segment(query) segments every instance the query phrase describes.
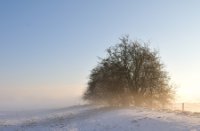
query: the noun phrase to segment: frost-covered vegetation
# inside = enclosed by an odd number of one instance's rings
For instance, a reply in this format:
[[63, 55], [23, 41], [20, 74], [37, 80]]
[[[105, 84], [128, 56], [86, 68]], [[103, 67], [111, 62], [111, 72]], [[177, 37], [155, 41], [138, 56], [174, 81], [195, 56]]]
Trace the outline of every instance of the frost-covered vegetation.
[[149, 48], [148, 44], [137, 41], [132, 41], [126, 36], [120, 39], [120, 43], [107, 49], [107, 57], [103, 58], [100, 58], [100, 61], [97, 65], [91, 72], [87, 90], [84, 95], [84, 99], [90, 102], [95, 103], [100, 103], [118, 106], [122, 106], [123, 105], [128, 106], [132, 105], [143, 106], [154, 106], [162, 107], [165, 105], [170, 103], [173, 98], [174, 92], [173, 88], [169, 83], [169, 77], [161, 61], [159, 56], [158, 51]]

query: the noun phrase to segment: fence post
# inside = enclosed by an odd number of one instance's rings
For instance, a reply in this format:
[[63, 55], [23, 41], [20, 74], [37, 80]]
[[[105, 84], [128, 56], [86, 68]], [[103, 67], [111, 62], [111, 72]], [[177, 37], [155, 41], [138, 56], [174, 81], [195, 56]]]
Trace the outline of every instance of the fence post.
[[184, 103], [182, 103], [182, 111], [184, 111]]

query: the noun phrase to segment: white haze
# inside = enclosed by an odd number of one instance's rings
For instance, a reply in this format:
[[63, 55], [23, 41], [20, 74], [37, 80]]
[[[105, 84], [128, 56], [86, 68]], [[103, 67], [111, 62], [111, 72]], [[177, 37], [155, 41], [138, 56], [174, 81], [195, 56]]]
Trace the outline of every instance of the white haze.
[[81, 98], [84, 89], [76, 87], [75, 88], [63, 87], [55, 88], [57, 87], [53, 88], [9, 88], [5, 89], [5, 88], [0, 89], [0, 111], [13, 111], [32, 110], [42, 109], [57, 108], [65, 107], [69, 106], [81, 104], [82, 101]]

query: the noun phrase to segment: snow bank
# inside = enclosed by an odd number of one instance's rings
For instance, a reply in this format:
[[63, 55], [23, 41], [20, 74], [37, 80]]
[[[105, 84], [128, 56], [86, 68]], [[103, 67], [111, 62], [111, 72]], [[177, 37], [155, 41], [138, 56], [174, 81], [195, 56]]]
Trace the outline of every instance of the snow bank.
[[130, 107], [124, 108], [116, 108], [96, 106], [91, 106], [88, 105], [84, 106], [77, 106], [66, 108], [59, 109], [34, 112], [22, 114], [19, 113], [15, 115], [7, 117], [8, 118], [0, 116], [0, 131], [13, 131], [17, 130], [36, 131], [34, 130], [41, 131], [162, 131], [200, 131], [200, 115], [196, 114], [190, 114], [178, 112], [162, 111], [158, 111], [141, 108]]

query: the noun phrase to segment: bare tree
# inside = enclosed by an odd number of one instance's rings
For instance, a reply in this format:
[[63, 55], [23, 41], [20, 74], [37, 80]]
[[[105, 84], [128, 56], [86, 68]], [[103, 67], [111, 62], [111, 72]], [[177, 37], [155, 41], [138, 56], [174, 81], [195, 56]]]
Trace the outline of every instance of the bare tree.
[[147, 44], [142, 44], [137, 41], [131, 41], [127, 36], [120, 39], [120, 43], [114, 46], [107, 49], [107, 58], [101, 58], [101, 60], [95, 68], [91, 72], [87, 90], [85, 93], [83, 98], [92, 102], [97, 102], [109, 104], [114, 105], [158, 105], [156, 106], [167, 104], [172, 100], [173, 96], [173, 88], [169, 84], [169, 78], [168, 74], [164, 69], [164, 65], [160, 62], [160, 58], [157, 50], [151, 50]]

